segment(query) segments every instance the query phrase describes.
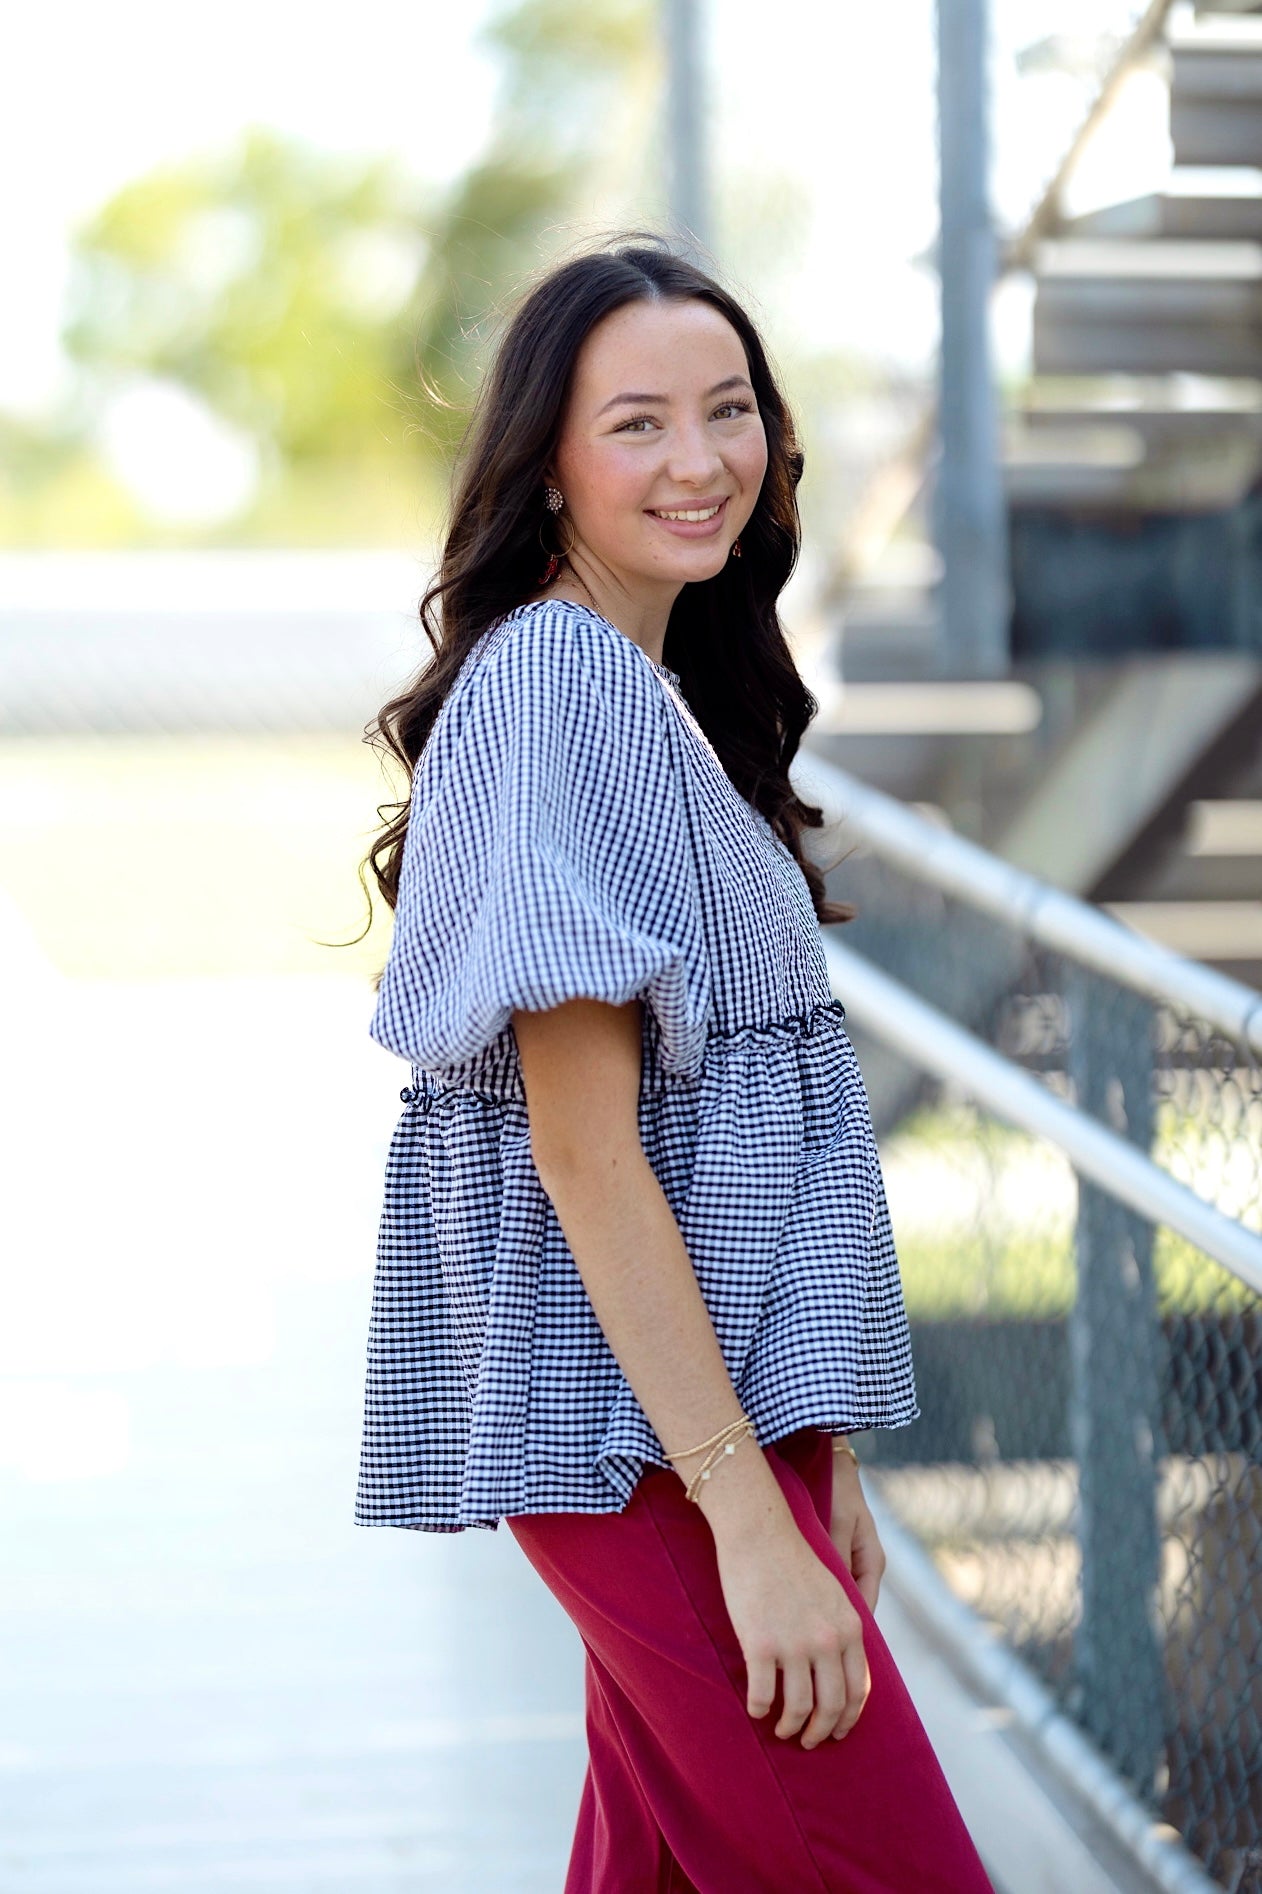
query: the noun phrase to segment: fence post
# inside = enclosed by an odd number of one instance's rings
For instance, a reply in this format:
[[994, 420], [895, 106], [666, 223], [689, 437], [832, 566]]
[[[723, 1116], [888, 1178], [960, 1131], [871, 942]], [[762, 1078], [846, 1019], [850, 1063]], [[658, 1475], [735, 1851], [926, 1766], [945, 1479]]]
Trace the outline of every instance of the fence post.
[[[1077, 1293], [1070, 1319], [1070, 1439], [1078, 1465], [1082, 1612], [1074, 1643], [1075, 1716], [1142, 1795], [1151, 1795], [1164, 1746], [1166, 1681], [1155, 1613], [1161, 1551], [1155, 1487], [1160, 1446], [1159, 1334], [1153, 1268], [1153, 1226], [1081, 1177], [1076, 1234]], [[1152, 1139], [1152, 1004], [1080, 967], [1070, 967], [1065, 990], [1070, 1012], [1069, 1069], [1080, 1107], [1147, 1148]]]

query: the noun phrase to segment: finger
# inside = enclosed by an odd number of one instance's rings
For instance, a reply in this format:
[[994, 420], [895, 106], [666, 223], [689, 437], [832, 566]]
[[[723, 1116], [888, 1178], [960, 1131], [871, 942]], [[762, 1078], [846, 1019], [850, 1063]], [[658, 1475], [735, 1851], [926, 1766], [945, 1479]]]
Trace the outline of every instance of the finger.
[[860, 1533], [853, 1543], [850, 1571], [860, 1593], [871, 1612], [875, 1611], [883, 1566], [883, 1557], [878, 1546]]
[[775, 1727], [775, 1735], [780, 1738], [790, 1738], [801, 1729], [812, 1712], [814, 1701], [811, 1667], [806, 1659], [790, 1659], [784, 1665], [783, 1707], [781, 1716]]
[[852, 1550], [855, 1537], [856, 1520], [854, 1515], [834, 1512], [830, 1525], [830, 1537], [848, 1570], [852, 1570]]
[[771, 1708], [775, 1693], [776, 1669], [773, 1659], [757, 1658], [747, 1661], [747, 1707], [749, 1715], [756, 1719], [765, 1716]]
[[871, 1688], [870, 1673], [860, 1631], [842, 1647], [842, 1662], [846, 1680], [847, 1694], [846, 1707], [833, 1733], [838, 1738], [845, 1736], [854, 1726], [865, 1704]]
[[814, 1666], [814, 1710], [802, 1733], [802, 1747], [808, 1749], [813, 1748], [831, 1736], [846, 1707], [847, 1699], [847, 1685], [839, 1645], [834, 1651], [816, 1660]]

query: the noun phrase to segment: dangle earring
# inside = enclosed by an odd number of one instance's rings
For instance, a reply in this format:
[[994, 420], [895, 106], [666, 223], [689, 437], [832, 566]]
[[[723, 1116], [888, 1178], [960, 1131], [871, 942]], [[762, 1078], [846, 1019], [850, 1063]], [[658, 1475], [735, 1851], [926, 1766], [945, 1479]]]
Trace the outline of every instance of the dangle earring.
[[[548, 547], [543, 540], [542, 522], [538, 533], [541, 547], [548, 555], [547, 565], [538, 584], [546, 586], [554, 580], [574, 543], [572, 527], [570, 545], [561, 553]], [[545, 485], [544, 490], [545, 505], [549, 514], [556, 518], [565, 503], [561, 490], [551, 485]]]
[[734, 559], [739, 559], [742, 555], [741, 545], [739, 535], [733, 541], [730, 551], [730, 557]]

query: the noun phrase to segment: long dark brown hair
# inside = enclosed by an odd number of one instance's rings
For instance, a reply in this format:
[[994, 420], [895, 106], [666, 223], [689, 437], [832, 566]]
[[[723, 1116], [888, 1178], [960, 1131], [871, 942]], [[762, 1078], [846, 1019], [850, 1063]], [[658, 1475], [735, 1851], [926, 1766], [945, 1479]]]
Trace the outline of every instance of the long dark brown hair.
[[[770, 823], [802, 868], [821, 924], [850, 920], [855, 910], [825, 896], [823, 872], [801, 851], [801, 830], [823, 826], [822, 810], [797, 798], [787, 773], [818, 704], [796, 670], [777, 612], [777, 600], [799, 557], [800, 525], [796, 495], [804, 461], [787, 408], [752, 320], [726, 289], [660, 238], [638, 235], [556, 266], [526, 294], [506, 327], [465, 436], [439, 572], [421, 600], [420, 617], [434, 656], [409, 688], [385, 704], [364, 735], [411, 775], [436, 716], [474, 642], [491, 623], [540, 593], [544, 470], [556, 449], [579, 349], [600, 320], [634, 301], [695, 299], [716, 307], [740, 336], [767, 441], [767, 472], [751, 518], [741, 531], [742, 554], [709, 580], [684, 585], [672, 609], [664, 641], [663, 661], [680, 675], [683, 695], [735, 787]], [[382, 806], [383, 830], [365, 859], [387, 904], [394, 907], [408, 819], [408, 801]]]

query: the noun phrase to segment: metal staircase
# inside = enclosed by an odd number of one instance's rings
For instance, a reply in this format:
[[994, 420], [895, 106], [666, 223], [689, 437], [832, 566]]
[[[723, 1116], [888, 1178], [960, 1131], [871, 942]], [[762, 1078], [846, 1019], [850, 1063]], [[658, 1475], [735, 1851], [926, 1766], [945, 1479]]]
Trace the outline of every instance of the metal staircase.
[[[1040, 500], [1117, 508], [1217, 508], [1235, 503], [1250, 489], [1262, 461], [1262, 7], [1201, 14], [1168, 26], [1158, 53], [1168, 71], [1173, 171], [1162, 189], [1069, 219], [1034, 249], [1033, 386], [1009, 432], [1010, 490], [1017, 504]], [[1039, 454], [1040, 437], [1058, 451]]]
[[[1155, 32], [1138, 50], [1168, 75], [1173, 170], [1153, 192], [1066, 219], [1045, 203], [1009, 253], [1033, 278], [1032, 378], [1004, 422], [1005, 481], [1013, 530], [1016, 650], [1009, 717], [996, 713], [995, 688], [936, 682], [933, 565], [927, 517], [931, 464], [890, 546], [846, 585], [832, 658], [844, 686], [813, 726], [812, 748], [900, 799], [939, 806], [963, 832], [1074, 893], [1115, 904], [1119, 916], [1183, 952], [1262, 985], [1262, 4], [1228, 5], [1148, 10]], [[1095, 615], [1077, 650], [1049, 654], [1042, 633]], [[1036, 694], [1040, 710], [1024, 728], [1020, 691]], [[1128, 611], [1132, 624], [1109, 642]]]

